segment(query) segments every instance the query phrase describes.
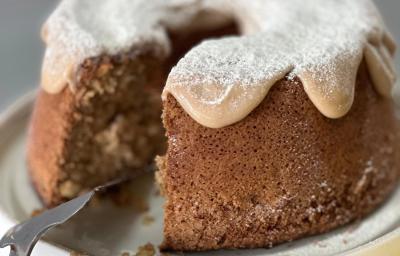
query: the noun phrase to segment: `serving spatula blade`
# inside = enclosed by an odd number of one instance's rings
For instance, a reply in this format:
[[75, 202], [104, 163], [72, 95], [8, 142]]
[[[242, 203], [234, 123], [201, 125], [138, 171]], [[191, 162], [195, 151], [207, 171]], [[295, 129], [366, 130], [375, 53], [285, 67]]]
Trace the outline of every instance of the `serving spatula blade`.
[[8, 230], [4, 236], [0, 239], [0, 249], [8, 246], [12, 247], [11, 248], [9, 256], [29, 256], [37, 242], [47, 231], [54, 227], [64, 223], [84, 208], [90, 201], [97, 192], [100, 192], [108, 188], [119, 184], [130, 179], [130, 177], [123, 177], [125, 178], [118, 179], [97, 187], [91, 191], [84, 194], [76, 198], [62, 204], [52, 209], [45, 211], [39, 215], [34, 217], [15, 226]]

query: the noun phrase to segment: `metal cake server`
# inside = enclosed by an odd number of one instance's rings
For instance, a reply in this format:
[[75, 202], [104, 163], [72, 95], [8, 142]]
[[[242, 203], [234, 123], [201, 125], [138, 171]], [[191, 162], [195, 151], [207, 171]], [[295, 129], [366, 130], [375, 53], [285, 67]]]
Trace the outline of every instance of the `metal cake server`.
[[41, 237], [48, 231], [54, 227], [64, 223], [85, 207], [97, 192], [103, 191], [108, 188], [128, 180], [128, 178], [121, 178], [95, 188], [95, 189], [67, 202], [60, 205], [52, 209], [46, 211], [39, 215], [17, 225], [10, 229], [0, 240], [0, 249], [8, 246], [12, 247], [11, 248], [9, 256], [29, 256], [31, 253], [34, 247]]

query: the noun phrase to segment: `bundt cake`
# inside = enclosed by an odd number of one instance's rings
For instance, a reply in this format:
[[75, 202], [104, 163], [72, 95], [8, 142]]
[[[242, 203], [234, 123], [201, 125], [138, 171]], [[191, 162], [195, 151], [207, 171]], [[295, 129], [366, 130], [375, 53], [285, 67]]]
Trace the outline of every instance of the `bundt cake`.
[[393, 60], [396, 46], [373, 3], [368, 0], [252, 0], [151, 0], [68, 0], [61, 3], [45, 24], [42, 35], [47, 47], [43, 63], [41, 87], [36, 102], [31, 122], [27, 154], [30, 175], [39, 194], [47, 206], [53, 206], [99, 184], [128, 173], [138, 173], [158, 155], [156, 179], [166, 200], [164, 208], [164, 235], [163, 250], [198, 250], [265, 247], [304, 236], [324, 232], [366, 215], [384, 201], [397, 184], [399, 173], [399, 129], [390, 95], [395, 79]]

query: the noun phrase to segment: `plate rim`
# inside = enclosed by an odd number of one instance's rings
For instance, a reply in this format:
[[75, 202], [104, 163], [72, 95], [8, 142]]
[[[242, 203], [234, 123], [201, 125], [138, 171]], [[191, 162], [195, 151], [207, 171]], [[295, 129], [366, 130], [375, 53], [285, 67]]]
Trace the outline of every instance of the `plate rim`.
[[[345, 256], [374, 256], [378, 253], [388, 256], [396, 256], [400, 251], [400, 226], [395, 229], [374, 240], [360, 246], [342, 254]], [[5, 108], [5, 110], [0, 113], [0, 132], [6, 126], [10, 125], [11, 122], [28, 111], [32, 111], [32, 107], [38, 91], [37, 89], [28, 92], [19, 97], [19, 98]], [[37, 255], [47, 252], [43, 250], [52, 250], [53, 256], [55, 252], [58, 255], [64, 255], [69, 252], [62, 247], [42, 240], [40, 240], [35, 248], [34, 254], [39, 254]], [[0, 223], [2, 224], [0, 227], [0, 235], [13, 225], [17, 224], [16, 220], [7, 214], [2, 205], [0, 205]]]

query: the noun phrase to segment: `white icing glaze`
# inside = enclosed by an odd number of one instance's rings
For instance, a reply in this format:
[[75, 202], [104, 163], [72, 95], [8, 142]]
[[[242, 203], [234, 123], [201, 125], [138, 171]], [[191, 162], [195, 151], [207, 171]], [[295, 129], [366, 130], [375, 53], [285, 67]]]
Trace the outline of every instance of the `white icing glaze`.
[[[324, 115], [331, 118], [339, 118], [348, 112], [353, 102], [355, 81], [358, 67], [364, 55], [373, 81], [378, 92], [385, 96], [389, 95], [395, 79], [393, 60], [395, 43], [387, 31], [377, 10], [369, 0], [254, 0], [250, 1], [242, 0], [102, 0], [64, 0], [47, 22], [43, 33], [47, 46], [43, 69], [42, 87], [48, 92], [56, 93], [62, 90], [67, 83], [73, 86], [73, 76], [77, 68], [85, 59], [103, 54], [116, 54], [122, 51], [137, 50], [145, 44], [151, 45], [161, 58], [169, 54], [169, 42], [166, 29], [191, 28], [194, 19], [196, 26], [216, 26], [230, 17], [236, 20], [242, 29], [243, 36], [205, 41], [188, 52], [171, 71], [163, 95], [163, 99], [169, 92], [175, 97], [189, 115], [202, 125], [214, 128], [222, 127], [239, 121], [251, 112], [265, 97], [271, 87], [284, 76], [299, 77], [309, 98]], [[197, 19], [205, 10], [220, 14]], [[211, 21], [211, 17], [222, 17]]]

